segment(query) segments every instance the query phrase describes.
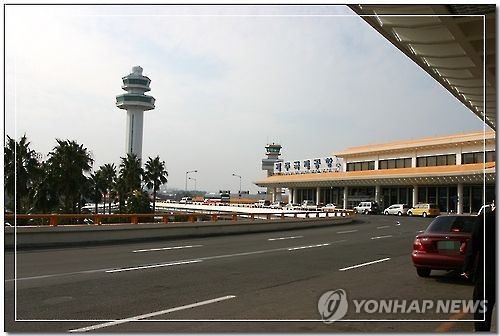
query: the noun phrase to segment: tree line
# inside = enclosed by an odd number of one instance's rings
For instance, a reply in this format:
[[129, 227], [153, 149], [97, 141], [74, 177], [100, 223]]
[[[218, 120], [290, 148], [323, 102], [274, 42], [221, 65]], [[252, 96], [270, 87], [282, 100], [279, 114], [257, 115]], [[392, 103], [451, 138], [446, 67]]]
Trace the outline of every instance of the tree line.
[[[98, 213], [98, 204], [107, 200], [108, 210], [111, 214], [111, 203], [118, 203], [119, 213], [146, 213], [155, 212], [155, 206], [156, 194], [162, 184], [167, 182], [168, 173], [165, 168], [165, 162], [160, 160], [159, 155], [154, 158], [149, 157], [143, 168], [140, 159], [134, 154], [128, 154], [122, 158], [118, 167], [113, 163], [104, 164], [96, 170], [92, 169], [94, 161], [89, 150], [82, 145], [72, 140], [66, 140], [56, 139], [57, 145], [49, 152], [45, 161], [39, 160], [35, 151], [30, 148], [30, 143], [25, 134], [17, 141], [7, 135], [7, 140], [4, 146], [4, 174], [5, 210], [17, 213], [65, 213], [76, 214], [81, 213], [83, 205], [89, 201], [95, 204], [95, 212]], [[152, 210], [150, 204], [150, 199], [147, 189], [152, 191], [153, 201]]]

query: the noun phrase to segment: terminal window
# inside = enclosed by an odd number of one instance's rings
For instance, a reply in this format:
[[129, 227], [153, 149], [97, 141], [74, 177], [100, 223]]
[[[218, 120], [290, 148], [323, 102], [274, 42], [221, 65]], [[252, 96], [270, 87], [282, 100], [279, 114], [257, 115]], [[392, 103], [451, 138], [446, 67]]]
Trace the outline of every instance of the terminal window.
[[362, 162], [355, 162], [347, 163], [347, 171], [357, 171], [374, 170], [375, 168], [375, 161], [366, 161]]
[[400, 158], [398, 159], [379, 160], [379, 169], [386, 169], [405, 168], [411, 168], [412, 163], [411, 162], [411, 158]]
[[449, 165], [455, 165], [456, 163], [456, 155], [454, 154], [447, 154], [445, 155], [429, 156], [421, 157], [417, 157], [417, 167], [442, 166]]
[[462, 156], [462, 164], [469, 164], [480, 163], [484, 162], [484, 156], [486, 156], [486, 162], [495, 162], [496, 155], [495, 151], [489, 151], [485, 152], [481, 152], [463, 153]]

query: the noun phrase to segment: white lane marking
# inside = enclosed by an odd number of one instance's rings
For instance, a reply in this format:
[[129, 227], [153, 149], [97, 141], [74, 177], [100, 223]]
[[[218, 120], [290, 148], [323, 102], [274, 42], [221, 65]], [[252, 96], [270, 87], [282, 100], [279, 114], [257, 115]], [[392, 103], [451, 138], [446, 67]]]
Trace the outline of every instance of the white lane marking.
[[390, 260], [390, 258], [382, 258], [384, 259], [374, 260], [376, 261], [367, 262], [365, 263], [352, 266], [351, 266], [344, 268], [339, 269], [339, 271], [344, 271], [361, 267], [369, 265], [386, 261]]
[[372, 240], [378, 239], [382, 239], [392, 237], [392, 235], [386, 235], [384, 236], [379, 236], [369, 238]]
[[[65, 276], [70, 276], [74, 275], [87, 274], [99, 272], [107, 272], [115, 270], [116, 272], [116, 268], [108, 268], [104, 269], [100, 269], [73, 272], [52, 274], [13, 279], [4, 280], [5, 282], [27, 280], [36, 280], [46, 278]], [[289, 248], [285, 247], [283, 248], [279, 248], [246, 252], [235, 253], [233, 254], [219, 255], [204, 257], [197, 258], [197, 260], [204, 261], [219, 259], [223, 258], [227, 258], [260, 254], [283, 251], [288, 251]], [[171, 264], [180, 264], [192, 262], [194, 260], [180, 260], [176, 261], [173, 261], [168, 264], [163, 265], [168, 266]], [[346, 242], [348, 240], [338, 240], [334, 241], [328, 243], [331, 244]], [[138, 269], [148, 267], [148, 265], [144, 266], [134, 267]]]
[[187, 264], [202, 262], [202, 260], [197, 259], [199, 260], [192, 260], [184, 261], [174, 262], [163, 264], [159, 264], [143, 266], [131, 267], [127, 268], [115, 269], [104, 271], [107, 273], [112, 273], [128, 271], [155, 268], [163, 267], [180, 265]]
[[303, 249], [314, 248], [319, 247], [328, 246], [331, 244], [329, 243], [324, 243], [326, 244], [321, 244], [306, 246], [296, 247], [292, 248], [288, 248], [288, 251], [291, 251]]
[[106, 269], [101, 269], [89, 270], [72, 272], [62, 273], [53, 274], [36, 276], [26, 277], [11, 279], [3, 280], [6, 282], [18, 281], [27, 280], [37, 280], [47, 278], [63, 276], [70, 276], [74, 275], [87, 274], [101, 272], [108, 270], [110, 269], [108, 268], [104, 268]]
[[199, 247], [201, 247], [204, 245], [189, 245], [185, 246], [179, 246], [169, 247], [157, 248], [145, 249], [131, 251], [134, 253], [143, 252], [159, 251], [168, 250], [184, 249], [189, 248]]
[[346, 231], [339, 231], [335, 233], [340, 234], [351, 233], [356, 232], [359, 230], [350, 230]]
[[[199, 258], [199, 259], [204, 260], [209, 260], [216, 259], [233, 257], [250, 255], [267, 253], [272, 252], [287, 251], [292, 248], [290, 248], [284, 247], [286, 248], [280, 248], [264, 250], [247, 252], [235, 253], [236, 254], [220, 255], [216, 256], [206, 257]], [[337, 240], [339, 241], [334, 241], [327, 243], [330, 244], [339, 243], [347, 241], [348, 240]]]
[[380, 226], [376, 228], [378, 229], [383, 229], [391, 227], [387, 225], [383, 225], [385, 226]]
[[283, 240], [294, 239], [303, 238], [303, 236], [289, 236], [291, 237], [286, 237], [272, 238], [266, 239], [269, 241], [274, 241]]
[[117, 325], [139, 320], [156, 316], [170, 313], [210, 304], [230, 299], [237, 298], [233, 295], [226, 296], [217, 298], [194, 303], [165, 310], [150, 313], [127, 318], [108, 322], [91, 326], [75, 329], [69, 330], [69, 332], [85, 332]]

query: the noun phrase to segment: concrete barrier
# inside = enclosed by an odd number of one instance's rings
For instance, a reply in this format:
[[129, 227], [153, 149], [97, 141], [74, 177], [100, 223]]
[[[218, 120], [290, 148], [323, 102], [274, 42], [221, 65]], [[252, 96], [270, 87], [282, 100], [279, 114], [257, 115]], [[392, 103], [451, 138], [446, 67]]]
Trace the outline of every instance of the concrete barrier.
[[52, 247], [83, 246], [129, 242], [163, 240], [196, 237], [200, 237], [278, 231], [346, 224], [351, 223], [354, 218], [348, 217], [331, 217], [329, 218], [317, 218], [297, 219], [291, 218], [255, 221], [248, 220], [207, 222], [185, 223], [173, 223], [165, 224], [159, 223], [139, 224], [97, 225], [62, 225], [55, 227], [48, 226], [32, 227], [5, 227], [4, 240], [5, 248], [11, 250], [15, 248], [20, 249], [28, 249]]

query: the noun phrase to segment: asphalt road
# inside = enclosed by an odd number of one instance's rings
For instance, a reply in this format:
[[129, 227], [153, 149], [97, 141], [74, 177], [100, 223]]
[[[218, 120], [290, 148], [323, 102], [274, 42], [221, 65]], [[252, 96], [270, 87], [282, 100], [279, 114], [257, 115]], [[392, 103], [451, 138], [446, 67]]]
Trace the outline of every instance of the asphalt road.
[[[418, 278], [410, 259], [411, 245], [417, 232], [425, 229], [432, 219], [385, 216], [359, 216], [353, 224], [301, 230], [92, 247], [10, 252], [5, 252], [5, 329], [9, 332], [165, 332], [369, 332], [400, 332], [473, 331], [472, 314], [451, 312], [446, 314], [434, 311], [385, 313], [362, 310], [357, 312], [352, 300], [469, 300], [474, 288], [452, 272], [434, 271], [429, 278]], [[349, 308], [342, 320], [329, 324], [324, 324], [318, 309], [318, 301], [323, 293], [342, 288], [347, 294]]]

